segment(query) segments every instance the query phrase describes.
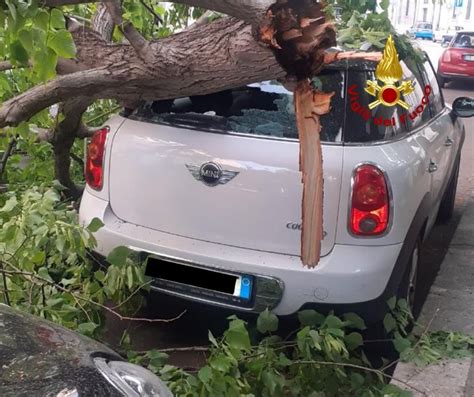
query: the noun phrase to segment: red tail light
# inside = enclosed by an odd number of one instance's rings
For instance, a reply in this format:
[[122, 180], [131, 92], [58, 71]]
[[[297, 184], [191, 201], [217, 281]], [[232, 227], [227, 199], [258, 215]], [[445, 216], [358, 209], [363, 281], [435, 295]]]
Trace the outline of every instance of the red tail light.
[[107, 135], [109, 131], [107, 127], [96, 131], [93, 136], [87, 148], [87, 155], [85, 171], [85, 178], [88, 185], [95, 190], [101, 190], [103, 186], [103, 169], [104, 155]]
[[443, 62], [445, 62], [450, 63], [451, 61], [451, 52], [448, 48], [444, 53], [442, 57]]
[[353, 180], [350, 219], [350, 224], [351, 232], [356, 235], [367, 236], [373, 236], [382, 234], [386, 231], [389, 223], [390, 210], [389, 201], [389, 194], [386, 180], [383, 172], [374, 165], [366, 164], [360, 166], [354, 171]]

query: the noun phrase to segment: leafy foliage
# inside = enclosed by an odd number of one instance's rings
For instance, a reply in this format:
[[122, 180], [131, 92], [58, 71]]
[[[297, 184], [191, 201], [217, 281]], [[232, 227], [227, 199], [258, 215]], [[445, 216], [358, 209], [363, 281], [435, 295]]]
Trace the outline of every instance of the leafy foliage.
[[[60, 195], [56, 189], [42, 186], [27, 189], [21, 193], [8, 193], [0, 197], [0, 276], [3, 280], [2, 285], [3, 301], [10, 304], [84, 333], [91, 334], [103, 324], [103, 310], [106, 300], [116, 301], [125, 313], [129, 307], [135, 310], [141, 306], [141, 296], [135, 292], [146, 284], [143, 266], [136, 263], [127, 255], [113, 255], [113, 265], [107, 268], [102, 268], [92, 261], [87, 251], [95, 246], [95, 239], [92, 234], [101, 228], [100, 220], [93, 220], [86, 229], [79, 225], [76, 211], [66, 203], [61, 202]], [[121, 305], [124, 301], [128, 305]]]
[[154, 350], [142, 354], [130, 353], [129, 358], [134, 362], [145, 365], [166, 381], [175, 395], [186, 396], [281, 396], [319, 395], [332, 396], [340, 395], [363, 396], [403, 396], [407, 393], [385, 383], [382, 372], [373, 369], [360, 348], [363, 342], [360, 331], [365, 328], [364, 321], [354, 313], [345, 315], [342, 319], [333, 315], [324, 316], [312, 310], [305, 310], [299, 314], [301, 327], [293, 340], [284, 339], [272, 334], [278, 327], [278, 318], [267, 311], [263, 312], [257, 320], [257, 327], [260, 333], [255, 344], [250, 344], [250, 336], [245, 322], [235, 316], [229, 317], [229, 326], [220, 339], [209, 334], [210, 347], [207, 363], [195, 375], [166, 364], [167, 355]]

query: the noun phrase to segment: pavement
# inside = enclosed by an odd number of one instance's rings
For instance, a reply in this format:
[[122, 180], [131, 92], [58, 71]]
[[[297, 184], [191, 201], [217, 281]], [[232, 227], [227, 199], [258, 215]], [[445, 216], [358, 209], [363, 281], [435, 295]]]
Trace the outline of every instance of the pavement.
[[[421, 329], [425, 329], [429, 325], [429, 331], [457, 331], [468, 334], [474, 335], [474, 193], [473, 189], [471, 196], [437, 276], [431, 288], [420, 315], [419, 321]], [[402, 363], [398, 364], [393, 376], [406, 382], [415, 387], [418, 391], [414, 392], [414, 396], [445, 397], [474, 397], [474, 360], [472, 356], [464, 359], [452, 360], [445, 360], [435, 365], [430, 365], [426, 367], [417, 367], [412, 363]]]

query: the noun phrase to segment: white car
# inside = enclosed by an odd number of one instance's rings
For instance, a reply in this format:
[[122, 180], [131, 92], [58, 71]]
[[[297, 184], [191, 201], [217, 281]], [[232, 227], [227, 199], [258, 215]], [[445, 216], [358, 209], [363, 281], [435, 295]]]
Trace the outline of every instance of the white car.
[[[98, 217], [105, 225], [97, 233], [97, 253], [104, 256], [117, 246], [128, 246], [147, 259], [147, 274], [153, 278], [152, 289], [180, 297], [243, 311], [258, 312], [268, 308], [278, 315], [291, 314], [303, 308], [357, 312], [370, 321], [376, 321], [385, 313], [387, 299], [397, 294], [414, 302], [419, 249], [437, 217], [449, 218], [453, 210], [464, 129], [455, 104], [453, 111], [446, 107], [430, 62], [426, 59], [421, 64], [407, 58], [402, 64], [405, 79], [413, 81], [414, 92], [401, 97], [410, 107], [379, 105], [370, 111], [367, 106], [375, 99], [364, 90], [368, 80], [374, 80], [375, 63], [354, 62], [334, 64], [313, 80], [315, 86], [327, 92], [334, 91], [331, 113], [321, 118], [324, 165], [324, 236], [319, 264], [313, 270], [303, 267], [300, 258], [302, 184], [299, 169], [299, 147], [291, 92], [274, 80], [210, 95], [149, 103], [112, 118], [93, 138], [89, 146], [86, 170], [87, 186], [81, 202], [80, 219], [85, 224]], [[473, 115], [472, 103], [465, 97], [462, 107], [464, 117]]]

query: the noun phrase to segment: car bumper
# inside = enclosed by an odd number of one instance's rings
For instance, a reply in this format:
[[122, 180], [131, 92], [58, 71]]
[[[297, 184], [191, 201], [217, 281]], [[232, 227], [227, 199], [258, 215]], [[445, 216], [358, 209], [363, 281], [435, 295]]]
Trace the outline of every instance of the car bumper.
[[418, 33], [415, 33], [415, 38], [426, 38], [433, 39], [433, 33], [420, 32], [416, 32]]
[[440, 63], [438, 67], [438, 75], [444, 78], [449, 79], [461, 79], [474, 80], [474, 62], [471, 62], [473, 66], [466, 66], [466, 64], [460, 64], [460, 65], [448, 63]]
[[317, 267], [313, 269], [304, 268], [299, 257], [246, 249], [191, 239], [142, 227], [124, 222], [116, 217], [110, 207], [108, 202], [96, 197], [86, 190], [81, 201], [80, 220], [85, 226], [94, 218], [98, 218], [105, 224], [96, 234], [98, 245], [94, 251], [104, 256], [117, 246], [127, 246], [142, 253], [147, 253], [170, 259], [170, 263], [178, 261], [219, 271], [256, 276], [257, 284], [257, 294], [254, 304], [248, 307], [219, 302], [210, 298], [194, 298], [184, 291], [166, 291], [166, 287], [160, 291], [220, 306], [225, 306], [247, 311], [262, 311], [265, 305], [270, 306], [277, 315], [286, 315], [294, 313], [304, 306], [310, 306], [330, 309], [339, 306], [348, 310], [360, 312], [359, 307], [371, 312], [371, 303], [382, 297], [388, 296], [386, 289], [403, 244], [385, 246], [335, 245], [331, 253], [321, 258]]

